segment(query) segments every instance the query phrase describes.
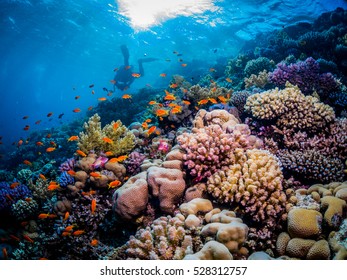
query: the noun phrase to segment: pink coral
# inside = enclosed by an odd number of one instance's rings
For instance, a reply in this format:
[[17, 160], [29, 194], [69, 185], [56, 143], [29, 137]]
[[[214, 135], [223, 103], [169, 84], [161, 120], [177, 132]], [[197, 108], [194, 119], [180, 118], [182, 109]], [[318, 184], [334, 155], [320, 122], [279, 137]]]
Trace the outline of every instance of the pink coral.
[[232, 127], [228, 126], [226, 132], [218, 124], [213, 124], [202, 128], [194, 129], [194, 133], [184, 133], [177, 138], [179, 145], [184, 149], [186, 153], [183, 157], [184, 163], [190, 171], [190, 175], [198, 178], [198, 181], [209, 177], [217, 171], [225, 169], [234, 162], [232, 151], [238, 148], [258, 148], [262, 147], [262, 142], [250, 133], [248, 126], [243, 124], [237, 124]]

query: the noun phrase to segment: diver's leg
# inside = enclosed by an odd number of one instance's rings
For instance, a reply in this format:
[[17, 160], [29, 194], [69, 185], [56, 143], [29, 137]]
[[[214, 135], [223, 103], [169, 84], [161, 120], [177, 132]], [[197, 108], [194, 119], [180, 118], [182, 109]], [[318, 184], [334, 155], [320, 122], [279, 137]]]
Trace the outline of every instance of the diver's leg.
[[144, 72], [143, 63], [150, 62], [158, 60], [157, 58], [142, 58], [144, 59], [140, 59], [138, 60], [139, 68], [139, 73], [142, 75], [140, 76], [144, 76]]
[[138, 60], [139, 68], [139, 72], [142, 78], [143, 75], [144, 77], [144, 72], [143, 63], [142, 59], [140, 59]]
[[124, 65], [127, 66], [129, 65], [129, 51], [126, 45], [121, 45], [121, 51], [123, 55], [124, 61]]

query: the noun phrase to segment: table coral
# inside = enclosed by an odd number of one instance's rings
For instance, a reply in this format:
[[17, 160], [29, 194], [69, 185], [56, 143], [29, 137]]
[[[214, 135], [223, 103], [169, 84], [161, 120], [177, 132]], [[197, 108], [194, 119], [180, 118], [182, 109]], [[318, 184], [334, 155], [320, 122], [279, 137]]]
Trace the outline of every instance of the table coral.
[[245, 107], [246, 111], [252, 114], [253, 117], [263, 120], [275, 120], [277, 127], [281, 129], [285, 128], [313, 132], [324, 128], [329, 124], [335, 120], [335, 114], [333, 108], [318, 101], [318, 99], [312, 96], [306, 96], [300, 91], [298, 87], [290, 86], [287, 84], [286, 88], [282, 90], [276, 89], [257, 94], [251, 95], [247, 100]]

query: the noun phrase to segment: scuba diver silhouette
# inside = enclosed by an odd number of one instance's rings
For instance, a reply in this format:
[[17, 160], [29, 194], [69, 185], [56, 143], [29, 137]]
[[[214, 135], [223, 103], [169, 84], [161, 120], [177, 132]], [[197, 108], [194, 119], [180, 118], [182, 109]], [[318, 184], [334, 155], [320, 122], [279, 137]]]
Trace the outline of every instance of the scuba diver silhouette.
[[[136, 74], [130, 69], [132, 68], [129, 64], [129, 51], [126, 45], [121, 45], [121, 51], [123, 55], [124, 61], [124, 65], [119, 67], [114, 78], [115, 83], [114, 84], [113, 89], [115, 92], [115, 87], [123, 91], [129, 88], [135, 78], [132, 74]], [[138, 60], [140, 77], [144, 77], [144, 72], [143, 63], [147, 62], [151, 62], [157, 60], [156, 58], [143, 58], [145, 59], [140, 59]]]

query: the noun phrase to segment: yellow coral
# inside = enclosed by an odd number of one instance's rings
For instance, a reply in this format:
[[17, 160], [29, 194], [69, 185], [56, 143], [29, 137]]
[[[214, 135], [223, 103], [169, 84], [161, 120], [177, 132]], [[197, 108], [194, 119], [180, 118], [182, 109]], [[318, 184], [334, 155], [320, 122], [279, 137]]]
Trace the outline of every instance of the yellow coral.
[[324, 219], [330, 227], [335, 227], [339, 226], [343, 213], [344, 208], [346, 208], [346, 201], [343, 200], [339, 198], [331, 196], [326, 196], [321, 199], [321, 204], [322, 208], [327, 207], [327, 209], [324, 214]]
[[291, 210], [288, 214], [288, 232], [292, 238], [294, 237], [307, 238], [321, 234], [321, 226], [322, 214], [315, 210], [311, 210], [302, 208], [296, 208]]
[[245, 110], [251, 113], [254, 117], [265, 120], [277, 119], [276, 125], [281, 128], [288, 128], [316, 130], [324, 127], [335, 119], [335, 114], [333, 108], [321, 102], [316, 98], [312, 96], [306, 96], [300, 91], [298, 87], [287, 84], [285, 89], [279, 90], [278, 88], [261, 93], [252, 95], [248, 98], [245, 106]]
[[[79, 134], [78, 148], [87, 154], [92, 150], [96, 152], [106, 151], [110, 151], [116, 156], [128, 153], [128, 152], [134, 148], [135, 144], [135, 138], [134, 134], [125, 127], [119, 119], [117, 122], [112, 121], [111, 123], [107, 125], [103, 128], [101, 128], [100, 116], [98, 114], [94, 114], [88, 121], [88, 123], [84, 123], [84, 131]], [[112, 141], [105, 141], [104, 138], [108, 137]]]
[[253, 74], [249, 77], [244, 78], [245, 86], [246, 89], [251, 87], [254, 86], [255, 86], [259, 88], [263, 88], [269, 83], [268, 74], [267, 70], [264, 70], [258, 73], [260, 74], [257, 75]]

